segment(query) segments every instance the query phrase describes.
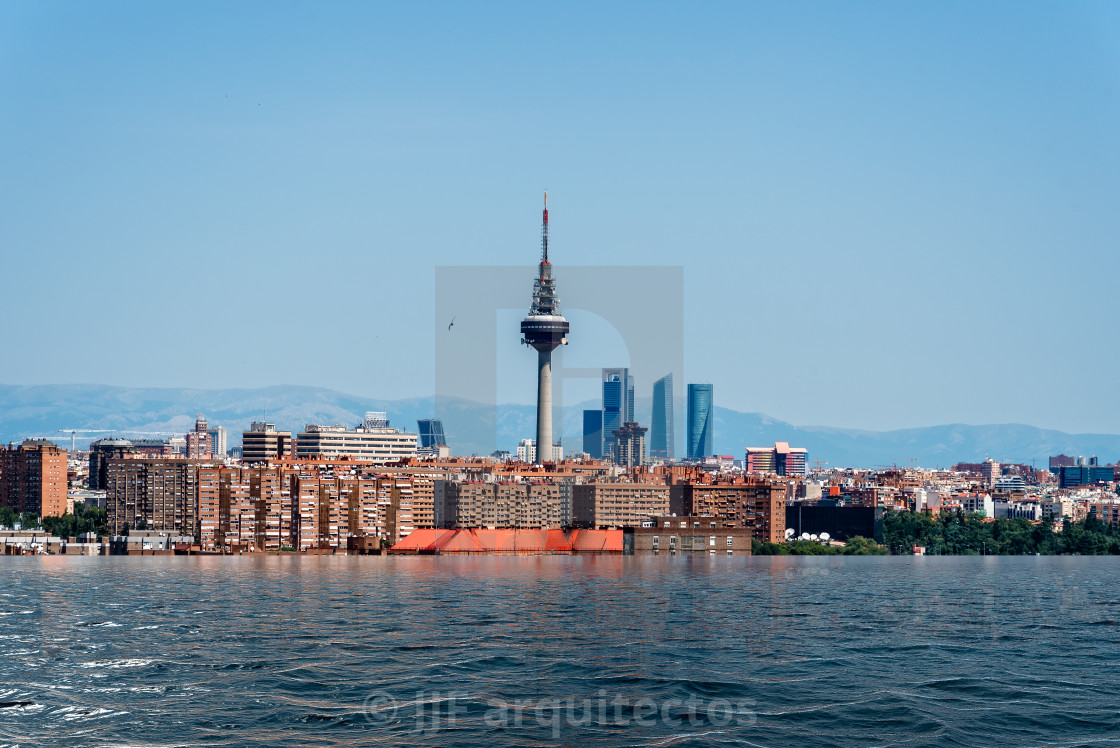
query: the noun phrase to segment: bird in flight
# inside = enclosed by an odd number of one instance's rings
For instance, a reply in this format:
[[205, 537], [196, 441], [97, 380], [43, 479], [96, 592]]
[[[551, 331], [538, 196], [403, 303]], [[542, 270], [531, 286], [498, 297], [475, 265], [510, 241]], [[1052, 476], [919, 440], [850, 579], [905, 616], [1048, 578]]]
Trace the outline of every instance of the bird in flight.
[[448, 331], [450, 331], [454, 324], [455, 318], [454, 316], [453, 318], [448, 326]]

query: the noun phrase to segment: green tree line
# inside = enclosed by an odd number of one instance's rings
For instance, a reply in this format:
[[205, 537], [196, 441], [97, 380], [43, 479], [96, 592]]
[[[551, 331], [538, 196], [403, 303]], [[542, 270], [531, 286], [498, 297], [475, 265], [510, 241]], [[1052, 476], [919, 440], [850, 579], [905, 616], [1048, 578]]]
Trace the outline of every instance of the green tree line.
[[83, 533], [92, 532], [100, 536], [108, 536], [107, 511], [93, 507], [86, 507], [81, 501], [74, 504], [74, 512], [59, 516], [50, 516], [39, 518], [36, 514], [28, 512], [17, 513], [8, 507], [0, 507], [0, 527], [12, 528], [17, 521], [25, 530], [41, 526], [43, 530], [51, 535], [64, 538], [75, 537]]
[[1078, 522], [1066, 521], [1061, 532], [1054, 532], [1053, 522], [1047, 519], [1037, 524], [1025, 519], [1004, 519], [986, 520], [980, 513], [946, 512], [935, 518], [926, 513], [902, 512], [885, 512], [884, 517], [884, 543], [892, 554], [910, 554], [914, 545], [924, 546], [928, 555], [1052, 555], [1069, 554], [1092, 555], [1120, 555], [1120, 529], [1092, 517]]

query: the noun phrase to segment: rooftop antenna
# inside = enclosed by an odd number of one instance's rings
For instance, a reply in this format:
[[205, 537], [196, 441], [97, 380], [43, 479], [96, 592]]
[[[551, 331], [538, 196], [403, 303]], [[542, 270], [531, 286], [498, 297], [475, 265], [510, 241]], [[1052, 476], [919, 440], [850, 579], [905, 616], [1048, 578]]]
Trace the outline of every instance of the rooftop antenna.
[[544, 197], [543, 221], [542, 230], [542, 264], [549, 264], [548, 251], [548, 219], [547, 196], [547, 190], [544, 190]]

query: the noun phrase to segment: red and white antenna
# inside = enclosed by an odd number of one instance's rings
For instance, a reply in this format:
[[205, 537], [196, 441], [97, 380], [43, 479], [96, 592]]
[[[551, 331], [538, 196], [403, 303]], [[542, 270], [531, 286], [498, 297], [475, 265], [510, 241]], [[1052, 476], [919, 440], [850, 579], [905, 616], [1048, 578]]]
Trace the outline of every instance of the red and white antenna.
[[547, 197], [547, 189], [544, 193], [543, 225], [542, 230], [542, 264], [549, 264], [548, 253], [548, 220]]

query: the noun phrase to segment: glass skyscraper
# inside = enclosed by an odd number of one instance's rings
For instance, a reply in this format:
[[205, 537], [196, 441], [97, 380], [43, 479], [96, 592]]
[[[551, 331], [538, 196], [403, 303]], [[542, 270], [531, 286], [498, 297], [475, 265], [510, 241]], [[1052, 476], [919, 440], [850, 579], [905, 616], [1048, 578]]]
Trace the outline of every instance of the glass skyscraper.
[[713, 384], [689, 384], [687, 394], [687, 458], [697, 460], [714, 454], [713, 439], [714, 420], [713, 403]]
[[583, 451], [589, 454], [592, 458], [601, 459], [603, 455], [603, 410], [583, 410]]
[[419, 419], [417, 422], [421, 448], [432, 448], [436, 447], [447, 446], [445, 435], [441, 419]]
[[675, 432], [674, 415], [674, 399], [672, 374], [670, 373], [655, 382], [653, 386], [652, 407], [652, 418], [650, 431], [649, 450], [650, 456], [665, 459], [672, 459], [674, 455], [674, 436]]

